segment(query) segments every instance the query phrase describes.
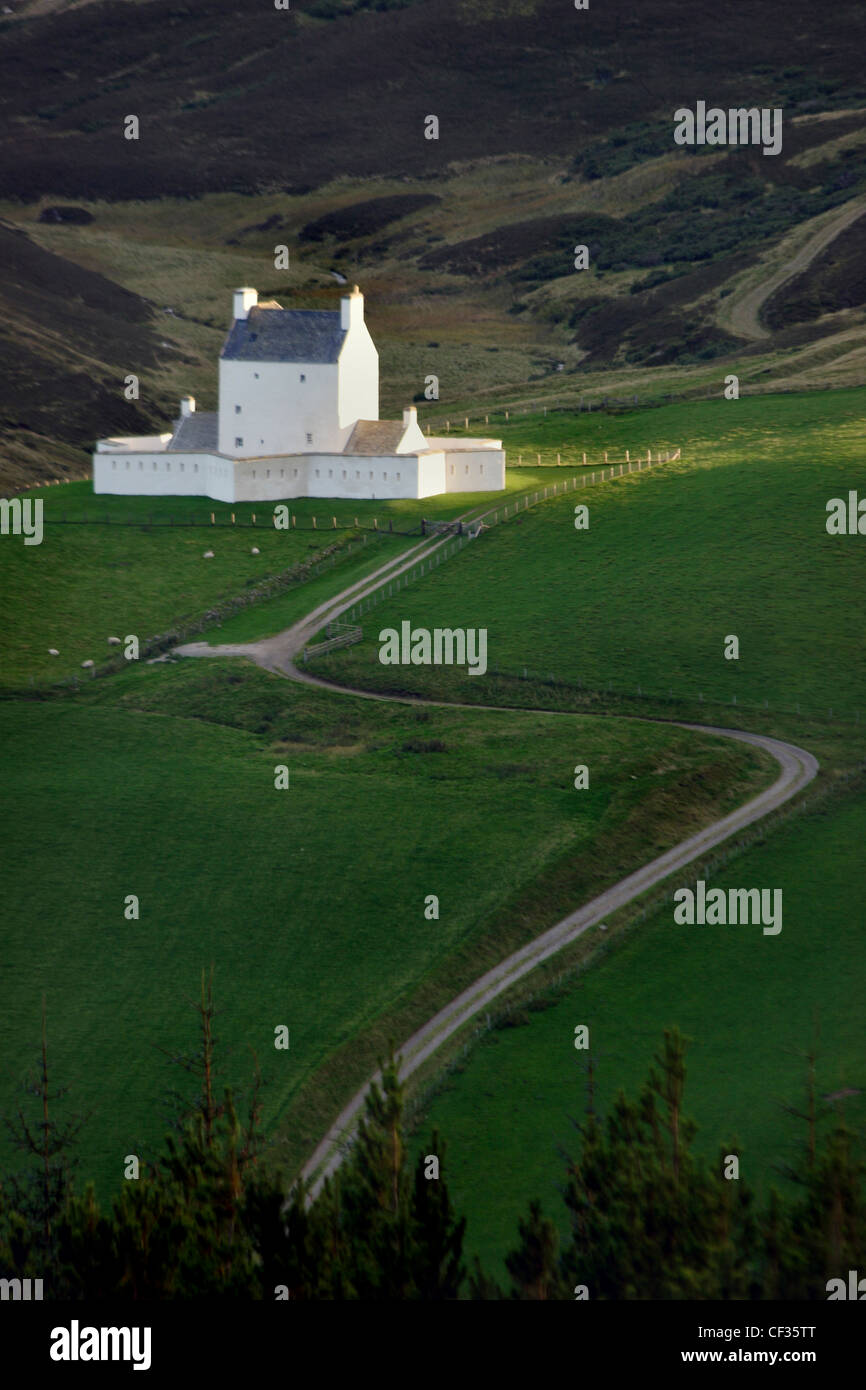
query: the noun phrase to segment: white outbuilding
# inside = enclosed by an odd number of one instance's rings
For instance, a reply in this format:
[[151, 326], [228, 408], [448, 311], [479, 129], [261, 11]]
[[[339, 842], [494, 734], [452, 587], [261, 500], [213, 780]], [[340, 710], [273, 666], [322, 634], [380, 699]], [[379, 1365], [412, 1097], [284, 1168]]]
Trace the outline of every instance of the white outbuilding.
[[197, 412], [194, 397], [183, 397], [172, 431], [155, 436], [98, 440], [93, 458], [95, 492], [134, 495], [202, 495], [225, 501], [264, 501], [305, 496], [356, 499], [417, 498], [455, 491], [496, 491], [505, 487], [505, 456], [500, 439], [423, 436], [414, 406], [406, 407], [401, 420], [379, 421], [378, 354], [365, 322], [363, 296], [355, 285], [334, 311], [285, 309], [274, 301], [259, 301], [255, 288], [234, 290], [232, 323], [219, 360], [219, 410], [212, 413]]

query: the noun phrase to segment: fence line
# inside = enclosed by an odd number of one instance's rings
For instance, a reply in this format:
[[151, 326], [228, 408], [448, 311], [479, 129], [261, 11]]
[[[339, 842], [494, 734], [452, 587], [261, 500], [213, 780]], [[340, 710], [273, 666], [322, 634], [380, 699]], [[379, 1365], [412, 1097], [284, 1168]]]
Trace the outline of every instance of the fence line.
[[[116, 526], [132, 528], [195, 529], [275, 529], [310, 530], [320, 532], [339, 530], [356, 530], [379, 534], [413, 536], [418, 534], [418, 528], [408, 531], [394, 529], [393, 518], [388, 519], [388, 525], [380, 527], [378, 517], [373, 517], [371, 523], [343, 520], [338, 521], [337, 516], [301, 518], [298, 525], [298, 514], [290, 514], [290, 528], [274, 528], [272, 515], [263, 520], [262, 514], [252, 514], [249, 520], [238, 519], [233, 512], [228, 519], [211, 514], [209, 520], [199, 520], [195, 517], [163, 520], [155, 519], [152, 514], [147, 517], [120, 519], [106, 515], [101, 518], [44, 517], [44, 525]], [[324, 524], [318, 525], [320, 519]]]
[[332, 621], [327, 627], [328, 636], [326, 640], [304, 648], [303, 655], [304, 665], [308, 659], [342, 647], [355, 644], [363, 639], [363, 629], [358, 626]]
[[[384, 584], [352, 608], [348, 616], [354, 619], [369, 611], [440, 564], [445, 559], [454, 555], [483, 530], [501, 524], [540, 502], [583, 489], [596, 483], [596, 472], [588, 478], [585, 473], [550, 485], [533, 493], [520, 494], [510, 502], [502, 504], [461, 525], [462, 535], [390, 583]], [[598, 483], [634, 473], [643, 472], [662, 463], [680, 460], [681, 448], [658, 451], [653, 461], [632, 460], [600, 469]]]
[[836, 706], [825, 706], [821, 709], [805, 707], [802, 702], [796, 702], [793, 709], [770, 704], [768, 699], [756, 704], [740, 699], [734, 694], [729, 701], [721, 696], [705, 695], [703, 691], [674, 693], [672, 686], [666, 692], [649, 690], [639, 684], [634, 689], [615, 689], [611, 683], [602, 688], [587, 686], [579, 681], [571, 681], [549, 672], [539, 672], [525, 666], [518, 669], [504, 668], [495, 663], [488, 668], [488, 674], [499, 678], [531, 682], [579, 692], [590, 698], [602, 700], [609, 698], [657, 703], [712, 705], [746, 711], [786, 715], [819, 720], [823, 722], [860, 724], [861, 710], [843, 710]]

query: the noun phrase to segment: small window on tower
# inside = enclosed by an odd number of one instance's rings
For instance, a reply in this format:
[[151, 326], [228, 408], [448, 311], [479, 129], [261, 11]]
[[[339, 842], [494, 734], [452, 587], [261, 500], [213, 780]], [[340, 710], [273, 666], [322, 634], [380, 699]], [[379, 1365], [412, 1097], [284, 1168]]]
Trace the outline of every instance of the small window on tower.
[[300, 375], [300, 379], [301, 383], [306, 381], [306, 376], [303, 372]]
[[238, 448], [243, 446], [243, 437], [235, 437], [235, 447]]
[[313, 434], [308, 432], [306, 434], [306, 444], [312, 444], [313, 440]]
[[241, 405], [239, 404], [235, 404], [235, 413], [240, 415], [241, 411]]

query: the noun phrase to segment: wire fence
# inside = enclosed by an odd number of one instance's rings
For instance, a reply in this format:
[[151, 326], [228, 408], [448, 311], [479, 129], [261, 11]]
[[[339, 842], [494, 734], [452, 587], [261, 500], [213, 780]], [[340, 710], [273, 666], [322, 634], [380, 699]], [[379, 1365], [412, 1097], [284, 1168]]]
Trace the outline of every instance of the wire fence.
[[275, 527], [275, 513], [250, 512], [247, 516], [234, 511], [227, 514], [213, 513], [159, 516], [153, 513], [122, 517], [105, 513], [100, 517], [51, 516], [46, 514], [43, 519], [43, 525], [102, 526], [114, 526], [153, 529], [199, 528], [214, 529], [242, 528], [315, 531], [354, 530], [373, 533], [412, 536], [419, 534], [419, 525], [410, 530], [395, 528], [393, 518], [383, 518], [381, 527], [378, 516], [361, 520], [355, 515], [351, 520], [331, 514], [307, 516], [289, 513], [289, 526]]
[[568, 493], [582, 492], [589, 486], [648, 470], [664, 463], [681, 459], [681, 449], [675, 448], [656, 452], [654, 460], [628, 459], [588, 473], [583, 473], [546, 486], [531, 493], [522, 494], [462, 524], [462, 534], [420, 561], [410, 569], [378, 588], [352, 608], [348, 616], [353, 620], [369, 612], [436, 568], [445, 560], [453, 557], [483, 531], [512, 519], [539, 503]]
[[570, 680], [549, 672], [534, 670], [526, 666], [510, 668], [493, 664], [489, 665], [487, 674], [492, 677], [560, 689], [581, 694], [586, 699], [600, 704], [612, 700], [692, 707], [703, 706], [754, 713], [758, 712], [839, 724], [860, 725], [862, 713], [859, 709], [841, 708], [837, 706], [811, 704], [798, 701], [788, 705], [771, 704], [769, 699], [748, 702], [735, 694], [729, 698], [701, 690], [683, 691], [669, 686], [666, 690], [650, 688], [638, 682], [635, 686], [615, 687], [612, 681], [600, 686], [588, 685], [579, 680]]

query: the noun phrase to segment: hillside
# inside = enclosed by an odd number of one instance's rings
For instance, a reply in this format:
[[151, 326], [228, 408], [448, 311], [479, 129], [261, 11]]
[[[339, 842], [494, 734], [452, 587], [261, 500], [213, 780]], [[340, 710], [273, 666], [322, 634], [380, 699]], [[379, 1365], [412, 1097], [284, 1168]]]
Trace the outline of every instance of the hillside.
[[[287, 13], [247, 0], [198, 7], [165, 0], [64, 6], [35, 0], [0, 20], [0, 217], [24, 234], [0, 270], [4, 361], [16, 364], [0, 383], [0, 486], [86, 470], [92, 440], [113, 430], [164, 428], [180, 392], [192, 390], [210, 407], [231, 285], [248, 282], [301, 307], [333, 303], [337, 273], [363, 282], [382, 365], [384, 410], [421, 398], [428, 374], [440, 377], [440, 399], [428, 419], [489, 403], [717, 394], [729, 369], [750, 389], [860, 384], [866, 350], [866, 253], [856, 228], [866, 194], [866, 87], [859, 66], [860, 7], [846, 0], [820, 16], [804, 0], [738, 5], [736, 19], [703, 3], [690, 11], [701, 45], [674, 0], [642, 12], [619, 1], [582, 14], [552, 0], [513, 0], [495, 7], [480, 0], [298, 0]], [[673, 110], [699, 101], [783, 108], [783, 151], [682, 149], [672, 143]], [[131, 370], [142, 375], [142, 400], [130, 407], [117, 386]], [[290, 272], [272, 270], [276, 244], [290, 248]], [[590, 247], [590, 269], [573, 270], [576, 243]], [[124, 117], [139, 116], [140, 139], [123, 139]], [[439, 116], [439, 139], [423, 138], [429, 113]]]

